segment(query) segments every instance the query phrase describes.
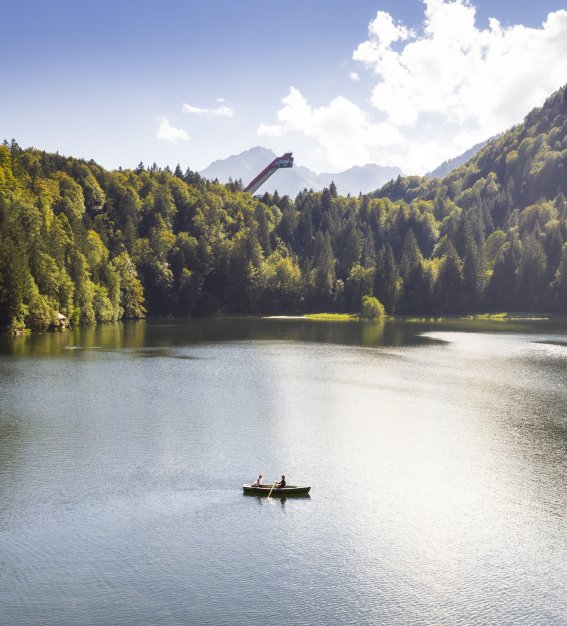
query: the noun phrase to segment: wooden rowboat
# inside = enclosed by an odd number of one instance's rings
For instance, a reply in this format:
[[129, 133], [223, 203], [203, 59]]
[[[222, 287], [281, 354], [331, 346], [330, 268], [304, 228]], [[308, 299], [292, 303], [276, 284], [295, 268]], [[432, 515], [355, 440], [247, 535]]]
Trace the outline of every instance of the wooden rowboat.
[[250, 494], [266, 496], [271, 493], [271, 497], [278, 497], [298, 495], [305, 495], [309, 493], [311, 486], [300, 486], [288, 485], [284, 488], [274, 488], [272, 491], [273, 484], [266, 484], [260, 487], [253, 486], [249, 484], [243, 484], [243, 490], [245, 494]]

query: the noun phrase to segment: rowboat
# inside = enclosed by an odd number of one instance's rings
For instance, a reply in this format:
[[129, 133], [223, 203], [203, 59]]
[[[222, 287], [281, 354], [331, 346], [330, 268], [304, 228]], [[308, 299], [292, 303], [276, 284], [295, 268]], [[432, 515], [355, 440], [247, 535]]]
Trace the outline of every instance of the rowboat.
[[274, 484], [266, 484], [260, 487], [249, 485], [251, 484], [243, 484], [243, 490], [245, 494], [251, 494], [265, 496], [269, 495], [271, 490], [271, 497], [277, 497], [299, 495], [305, 495], [309, 493], [311, 486], [300, 486], [288, 485], [283, 488], [272, 488]]

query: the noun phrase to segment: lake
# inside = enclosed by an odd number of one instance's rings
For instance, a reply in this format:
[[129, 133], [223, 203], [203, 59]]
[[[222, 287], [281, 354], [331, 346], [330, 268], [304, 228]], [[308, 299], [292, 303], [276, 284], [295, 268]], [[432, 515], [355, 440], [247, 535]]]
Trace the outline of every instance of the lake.
[[[243, 625], [418, 624], [566, 624], [567, 618], [567, 321], [450, 321], [439, 323], [334, 323], [284, 319], [214, 319], [135, 322], [15, 338], [0, 335], [0, 623], [4, 625], [211, 624]], [[312, 485], [310, 497], [279, 500], [243, 495], [241, 486], [262, 472], [267, 482], [286, 474], [289, 483]]]

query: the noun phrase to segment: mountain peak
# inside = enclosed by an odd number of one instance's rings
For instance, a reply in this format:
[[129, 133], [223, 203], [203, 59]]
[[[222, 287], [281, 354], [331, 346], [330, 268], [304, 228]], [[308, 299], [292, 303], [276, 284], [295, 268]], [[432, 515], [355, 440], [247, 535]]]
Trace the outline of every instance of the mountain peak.
[[[278, 191], [282, 195], [288, 195], [293, 198], [304, 189], [322, 190], [334, 181], [340, 194], [344, 195], [348, 194], [355, 195], [376, 190], [389, 180], [403, 174], [399, 168], [379, 165], [374, 163], [369, 163], [362, 166], [354, 166], [342, 172], [317, 174], [308, 168], [300, 165], [284, 171], [278, 171], [260, 188], [259, 193]], [[204, 177], [210, 179], [217, 179], [222, 183], [228, 182], [229, 178], [233, 180], [242, 179], [245, 184], [255, 176], [277, 156], [273, 151], [261, 146], [255, 146], [236, 155], [230, 156], [224, 159], [217, 160], [199, 173]]]

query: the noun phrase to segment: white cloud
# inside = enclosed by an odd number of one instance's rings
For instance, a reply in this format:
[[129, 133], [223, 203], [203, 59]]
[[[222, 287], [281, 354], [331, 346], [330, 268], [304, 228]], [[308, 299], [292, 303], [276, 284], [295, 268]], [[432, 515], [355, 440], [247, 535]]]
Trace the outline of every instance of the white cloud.
[[378, 152], [383, 162], [390, 162], [388, 151], [392, 147], [403, 142], [403, 137], [392, 124], [373, 122], [365, 111], [343, 96], [336, 97], [329, 105], [316, 108], [311, 107], [298, 88], [291, 87], [289, 93], [282, 101], [283, 106], [277, 114], [279, 124], [269, 125], [261, 124], [257, 130], [258, 135], [270, 137], [280, 137], [289, 133], [295, 133], [313, 139], [316, 143], [318, 153], [324, 155], [324, 161], [333, 168], [346, 168], [356, 164], [364, 164], [374, 160]]
[[[567, 11], [551, 12], [540, 28], [529, 28], [521, 25], [503, 26], [495, 19], [490, 19], [487, 29], [478, 28], [475, 21], [476, 8], [464, 0], [424, 0], [425, 16], [422, 32], [415, 34], [387, 19], [382, 11], [370, 25], [368, 40], [360, 44], [353, 53], [354, 60], [360, 61], [378, 75], [378, 82], [372, 92], [371, 103], [410, 139], [413, 131], [419, 136], [425, 134], [433, 144], [445, 145], [447, 158], [468, 147], [462, 143], [468, 140], [471, 145], [507, 128], [517, 122], [533, 107], [541, 104], [545, 98], [567, 81]], [[423, 169], [433, 165], [412, 157], [410, 161], [414, 167]], [[426, 125], [433, 115], [439, 116], [437, 122], [428, 133]], [[408, 42], [397, 49], [391, 44], [402, 40]]]
[[285, 128], [281, 125], [274, 125], [260, 124], [257, 130], [257, 134], [261, 136], [276, 137], [280, 137], [290, 128]]
[[168, 141], [175, 143], [179, 140], [189, 140], [190, 138], [185, 130], [172, 126], [168, 119], [165, 117], [158, 117], [157, 120], [159, 124], [156, 134], [156, 139]]
[[377, 47], [384, 49], [388, 48], [394, 42], [407, 40], [414, 33], [405, 27], [401, 22], [395, 23], [393, 19], [389, 13], [382, 11], [378, 11], [375, 19], [370, 22], [369, 27], [369, 34], [372, 36]]
[[[185, 103], [183, 106], [183, 112], [192, 114], [212, 116], [233, 117], [234, 113], [234, 108], [223, 105], [216, 108], [202, 108], [193, 106], [189, 104]], [[217, 98], [217, 103], [222, 103], [224, 100], [221, 98]]]
[[358, 73], [353, 71], [351, 71], [349, 75], [350, 80], [354, 82], [356, 82], [360, 81], [360, 77]]
[[[368, 38], [353, 51], [353, 58], [377, 77], [370, 96], [372, 111], [366, 111], [342, 96], [338, 96], [327, 105], [314, 109], [297, 89], [292, 87], [277, 115], [278, 124], [260, 124], [258, 134], [275, 138], [294, 133], [312, 139], [322, 162], [337, 168], [367, 161], [398, 165], [407, 173], [422, 173], [520, 121], [529, 110], [542, 104], [545, 98], [567, 82], [567, 10], [560, 10], [549, 14], [543, 24], [537, 28], [516, 25], [504, 26], [492, 17], [485, 29], [477, 26], [475, 6], [466, 0], [424, 0], [424, 18], [420, 28], [413, 31], [384, 11], [378, 11], [368, 28]], [[356, 81], [357, 72], [351, 72], [350, 79]]]

